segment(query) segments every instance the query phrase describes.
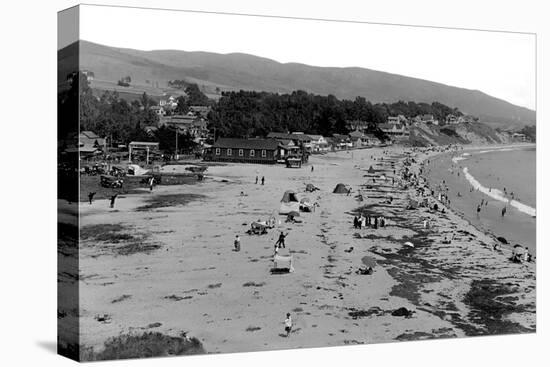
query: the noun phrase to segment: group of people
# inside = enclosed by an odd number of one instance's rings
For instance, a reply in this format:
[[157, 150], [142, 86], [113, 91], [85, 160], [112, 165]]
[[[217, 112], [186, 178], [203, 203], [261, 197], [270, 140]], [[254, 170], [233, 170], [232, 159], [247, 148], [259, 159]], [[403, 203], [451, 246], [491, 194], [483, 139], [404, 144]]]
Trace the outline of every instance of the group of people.
[[375, 230], [379, 227], [385, 227], [386, 225], [386, 221], [385, 217], [382, 216], [376, 217], [368, 215], [364, 216], [365, 215], [361, 215], [359, 216], [354, 216], [354, 228], [357, 229], [361, 229], [364, 227], [370, 227], [372, 226]]
[[[109, 204], [110, 208], [114, 208], [116, 198], [118, 197], [118, 193], [114, 193], [116, 194], [110, 196], [109, 200]], [[89, 192], [88, 195], [88, 200], [90, 205], [92, 205], [94, 197], [96, 194], [96, 192]]]
[[[261, 181], [261, 185], [264, 185], [265, 181], [265, 176], [262, 176]], [[259, 178], [257, 175], [255, 179], [255, 184], [258, 184], [259, 180]]]

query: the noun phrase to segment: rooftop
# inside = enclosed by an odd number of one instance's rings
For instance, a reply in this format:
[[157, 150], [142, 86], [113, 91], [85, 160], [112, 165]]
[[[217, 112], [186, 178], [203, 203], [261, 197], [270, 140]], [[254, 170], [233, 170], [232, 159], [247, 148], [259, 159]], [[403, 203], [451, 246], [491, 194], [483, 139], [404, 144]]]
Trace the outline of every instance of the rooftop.
[[260, 149], [275, 150], [279, 147], [279, 142], [274, 139], [252, 139], [230, 138], [218, 138], [214, 144], [213, 143], [213, 148], [220, 148], [243, 149]]

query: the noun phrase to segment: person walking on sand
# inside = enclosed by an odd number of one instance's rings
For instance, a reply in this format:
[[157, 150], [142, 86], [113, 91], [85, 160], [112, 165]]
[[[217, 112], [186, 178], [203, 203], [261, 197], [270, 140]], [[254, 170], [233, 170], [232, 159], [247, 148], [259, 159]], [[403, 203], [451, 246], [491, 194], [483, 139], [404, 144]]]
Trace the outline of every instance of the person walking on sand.
[[265, 177], [263, 176], [262, 175], [261, 181], [261, 185], [264, 185], [265, 181]]
[[150, 192], [151, 191], [153, 191], [153, 188], [155, 180], [154, 177], [151, 177], [149, 181]]
[[92, 204], [93, 198], [96, 193], [97, 192], [90, 192], [88, 195], [89, 202], [90, 206]]
[[292, 319], [290, 313], [286, 313], [286, 318], [284, 322], [285, 326], [286, 337], [290, 337], [289, 336], [292, 330], [293, 325], [292, 323]]
[[350, 196], [352, 190], [351, 186], [348, 190], [347, 195], [348, 196]]
[[114, 208], [115, 201], [118, 195], [119, 194], [116, 194], [110, 197], [110, 208]]
[[255, 184], [258, 184], [258, 176], [256, 176], [255, 180]]
[[241, 244], [239, 235], [236, 235], [234, 242], [234, 248], [236, 252], [239, 252], [241, 248]]
[[285, 248], [285, 239], [287, 235], [288, 237], [288, 232], [285, 236], [284, 232], [281, 232], [277, 241], [275, 245], [280, 247]]
[[481, 208], [478, 204], [476, 211], [477, 213], [478, 218], [480, 213]]
[[506, 205], [501, 211], [501, 216], [504, 217], [506, 213], [507, 209], [506, 210]]
[[312, 173], [314, 171], [314, 167], [312, 164], [311, 171]]

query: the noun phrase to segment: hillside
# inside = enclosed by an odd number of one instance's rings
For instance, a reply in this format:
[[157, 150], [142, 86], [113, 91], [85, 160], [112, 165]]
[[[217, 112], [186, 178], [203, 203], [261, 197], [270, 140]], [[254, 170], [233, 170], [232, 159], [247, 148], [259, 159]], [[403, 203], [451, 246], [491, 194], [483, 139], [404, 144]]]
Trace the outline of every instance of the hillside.
[[240, 53], [224, 54], [168, 50], [145, 51], [108, 47], [81, 40], [81, 68], [91, 70], [95, 73], [97, 88], [104, 89], [115, 88], [117, 80], [126, 75], [131, 76], [133, 86], [139, 93], [140, 87], [152, 94], [165, 92], [168, 80], [181, 79], [199, 84], [205, 93], [213, 98], [222, 90], [258, 90], [285, 93], [300, 89], [313, 93], [323, 95], [332, 94], [340, 98], [352, 99], [359, 95], [373, 102], [394, 102], [400, 100], [432, 103], [436, 101], [458, 108], [465, 113], [479, 116], [484, 121], [500, 127], [519, 126], [535, 123], [535, 112], [512, 104], [479, 91], [459, 88], [424, 80], [357, 67], [338, 68], [334, 67], [318, 67], [295, 63], [281, 63], [265, 58]]
[[454, 144], [468, 144], [479, 145], [503, 143], [510, 143], [510, 138], [508, 134], [497, 132], [487, 125], [480, 123], [464, 123], [457, 125], [450, 125], [440, 126], [421, 124], [411, 127], [410, 138], [410, 143], [415, 146], [443, 145]]

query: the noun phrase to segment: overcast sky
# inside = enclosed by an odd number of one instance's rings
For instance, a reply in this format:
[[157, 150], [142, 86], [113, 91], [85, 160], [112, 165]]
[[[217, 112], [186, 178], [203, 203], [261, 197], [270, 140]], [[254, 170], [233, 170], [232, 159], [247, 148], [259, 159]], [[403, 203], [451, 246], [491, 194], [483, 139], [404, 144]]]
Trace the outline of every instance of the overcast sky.
[[464, 88], [480, 90], [488, 94], [531, 109], [535, 108], [536, 40], [534, 35], [526, 34], [459, 30], [353, 23], [331, 22], [199, 13], [93, 6], [81, 6], [80, 38], [105, 45], [146, 50], [170, 49], [190, 51], [206, 51], [220, 53], [240, 52], [269, 58], [281, 62], [296, 62], [318, 66], [356, 66], [419, 78]]

